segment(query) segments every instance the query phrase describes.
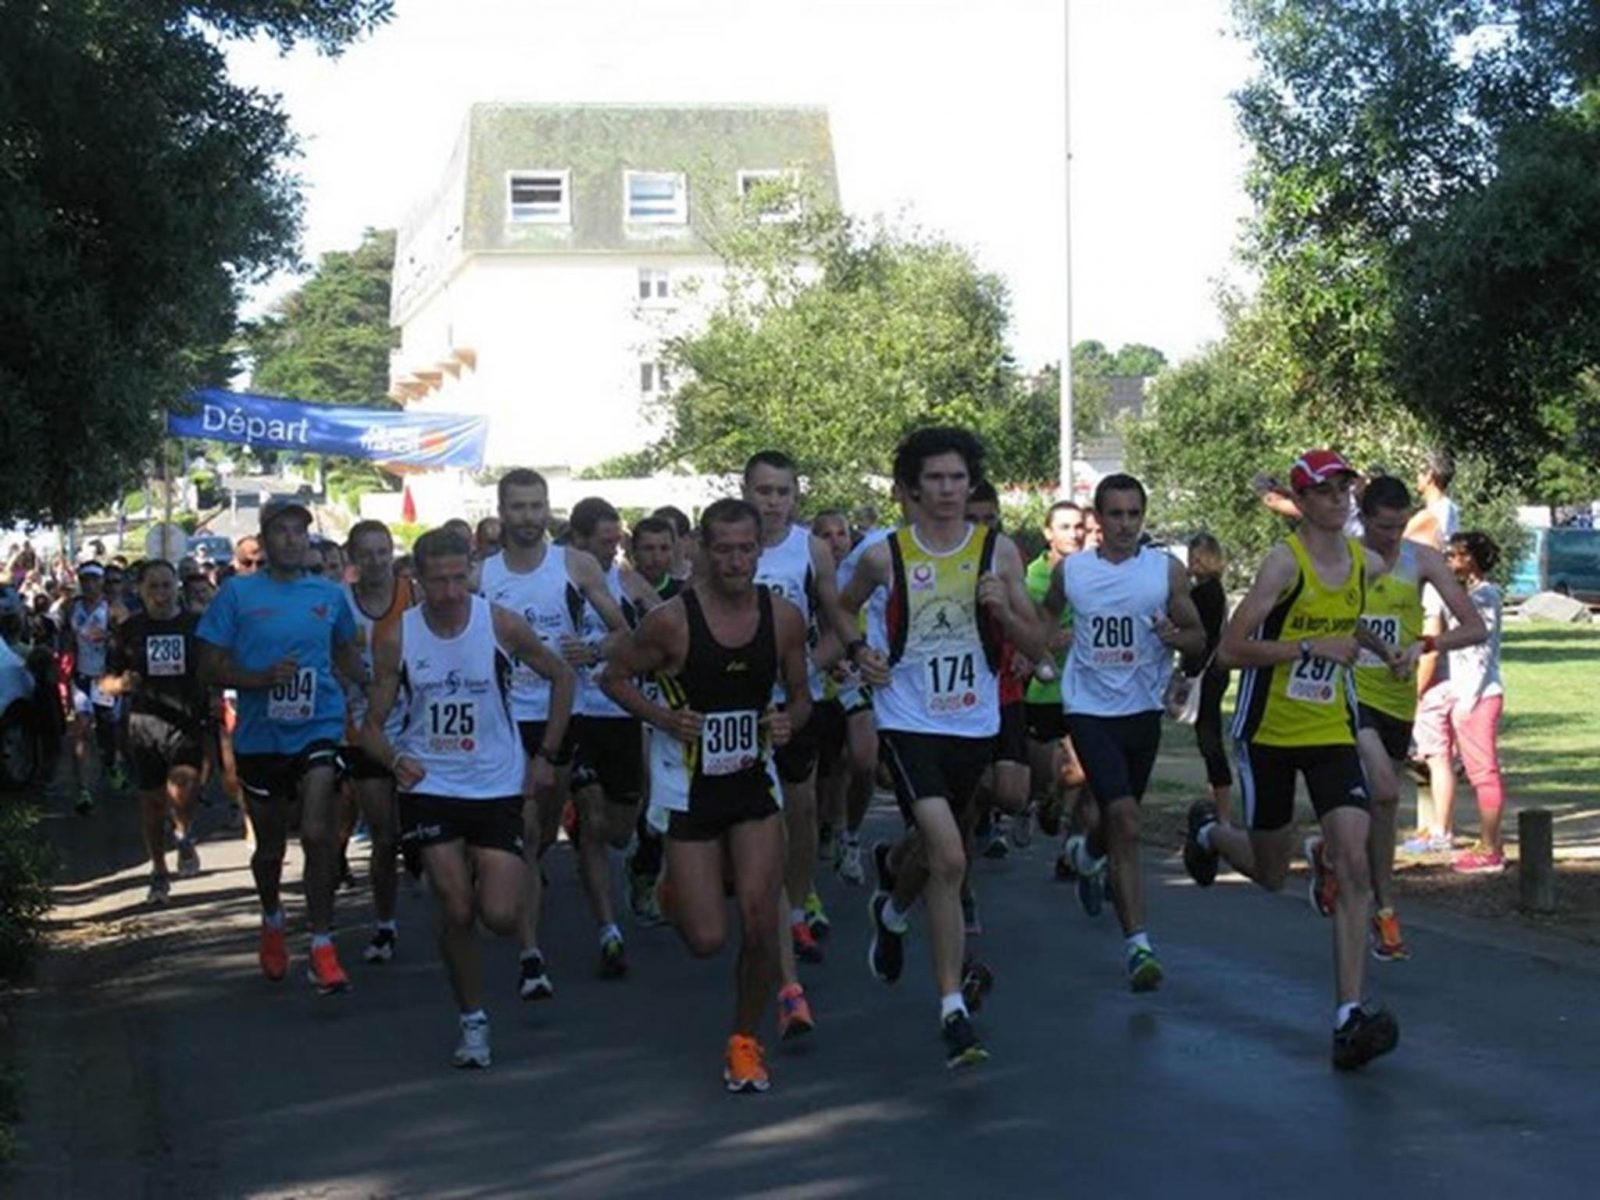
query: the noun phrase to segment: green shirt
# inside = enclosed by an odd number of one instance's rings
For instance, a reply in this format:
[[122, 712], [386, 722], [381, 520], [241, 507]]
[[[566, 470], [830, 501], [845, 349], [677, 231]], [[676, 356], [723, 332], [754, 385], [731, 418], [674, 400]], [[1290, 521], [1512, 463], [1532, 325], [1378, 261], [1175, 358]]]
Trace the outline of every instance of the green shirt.
[[[1064, 648], [1058, 657], [1056, 678], [1048, 683], [1034, 677], [1029, 680], [1025, 694], [1026, 703], [1061, 707], [1062, 701], [1060, 681], [1065, 669], [1067, 652]], [[1048, 591], [1054, 569], [1047, 550], [1028, 565], [1025, 576], [1025, 586], [1031, 598], [1036, 602], [1042, 602]], [[1059, 619], [1062, 630], [1070, 632], [1073, 626], [1073, 615], [1070, 607], [1065, 605]]]

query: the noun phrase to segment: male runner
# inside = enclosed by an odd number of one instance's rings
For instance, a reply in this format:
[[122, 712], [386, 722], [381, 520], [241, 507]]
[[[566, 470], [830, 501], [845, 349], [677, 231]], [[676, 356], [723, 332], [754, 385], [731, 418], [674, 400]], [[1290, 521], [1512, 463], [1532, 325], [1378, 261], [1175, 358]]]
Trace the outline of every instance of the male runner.
[[69, 604], [63, 633], [75, 657], [70, 691], [74, 716], [71, 724], [72, 762], [76, 792], [75, 811], [83, 816], [93, 812], [96, 801], [89, 765], [92, 752], [97, 751], [100, 773], [110, 773], [116, 761], [114, 697], [103, 692], [98, 683], [106, 668], [106, 656], [111, 628], [111, 615], [104, 588], [104, 568], [96, 562], [85, 563], [78, 568], [79, 595]]
[[1191, 804], [1184, 865], [1200, 887], [1213, 883], [1219, 857], [1268, 890], [1281, 890], [1290, 865], [1295, 776], [1303, 776], [1324, 838], [1319, 857], [1332, 864], [1339, 881], [1333, 915], [1336, 1002], [1332, 1054], [1336, 1069], [1353, 1069], [1393, 1049], [1399, 1042], [1399, 1024], [1389, 1012], [1363, 1006], [1366, 932], [1371, 895], [1368, 859], [1370, 795], [1357, 745], [1358, 712], [1349, 670], [1358, 657], [1357, 633], [1368, 586], [1385, 569], [1344, 533], [1355, 471], [1336, 451], [1318, 450], [1301, 455], [1290, 472], [1290, 484], [1303, 517], [1297, 529], [1268, 555], [1225, 630], [1217, 651], [1219, 665], [1242, 668], [1235, 725], [1244, 827], [1219, 820], [1209, 799]]
[[[498, 485], [498, 512], [505, 540], [502, 552], [481, 563], [481, 592], [489, 601], [520, 614], [553, 652], [576, 633], [569, 587], [594, 607], [611, 630], [626, 630], [626, 622], [607, 588], [604, 575], [592, 555], [572, 552], [547, 540], [550, 513], [546, 480], [535, 471], [519, 467], [503, 476]], [[538, 938], [543, 886], [539, 862], [548, 846], [555, 842], [570, 788], [577, 721], [566, 726], [560, 739], [546, 738], [552, 692], [548, 681], [523, 665], [513, 667], [512, 708], [528, 761], [543, 756], [554, 769], [552, 786], [534, 788], [534, 774], [528, 775], [524, 853], [530, 856], [529, 899], [522, 912], [519, 994], [525, 1000], [545, 999], [555, 994]]]
[[[1418, 698], [1410, 668], [1422, 654], [1479, 644], [1488, 634], [1482, 619], [1439, 551], [1403, 537], [1412, 508], [1411, 496], [1398, 477], [1377, 477], [1368, 481], [1361, 502], [1365, 549], [1387, 565], [1387, 572], [1369, 583], [1360, 624], [1389, 650], [1383, 655], [1363, 646], [1353, 671], [1359, 708], [1358, 743], [1373, 805], [1369, 853], [1376, 910], [1372, 918], [1371, 951], [1380, 962], [1409, 958], [1393, 903], [1392, 884], [1400, 771], [1409, 756]], [[1435, 637], [1423, 635], [1423, 590], [1431, 584], [1460, 625]], [[1313, 876], [1312, 904], [1321, 915], [1331, 915], [1336, 874], [1327, 869]], [[1321, 846], [1308, 846], [1308, 861], [1327, 862]]]
[[[576, 711], [580, 717], [571, 787], [581, 829], [577, 844], [580, 872], [599, 930], [600, 968], [603, 978], [621, 978], [628, 970], [624, 940], [617, 924], [612, 892], [609, 850], [625, 846], [638, 820], [642, 792], [643, 752], [642, 725], [603, 693], [596, 677], [603, 661], [602, 645], [611, 628], [601, 614], [569, 584], [568, 600], [578, 635], [564, 639], [561, 648], [567, 662], [579, 672]], [[571, 511], [569, 553], [590, 558], [602, 570], [606, 588], [630, 629], [644, 611], [661, 603], [656, 592], [641, 576], [617, 563], [622, 530], [620, 515], [605, 499], [590, 497], [580, 500]]]
[[970, 431], [933, 426], [909, 434], [896, 450], [893, 475], [903, 494], [916, 505], [912, 519], [864, 554], [840, 601], [851, 618], [879, 586], [887, 587], [887, 658], [858, 639], [848, 649], [872, 687], [880, 741], [913, 845], [899, 857], [893, 893], [875, 895], [871, 905], [874, 933], [869, 962], [876, 977], [891, 983], [901, 974], [907, 912], [924, 889], [947, 1066], [964, 1066], [986, 1059], [961, 991], [964, 937], [959, 891], [966, 866], [961, 820], [991, 756], [1000, 721], [998, 676], [1000, 641], [1008, 637], [1030, 656], [1044, 655], [1046, 634], [1025, 591], [1019, 554], [1010, 539], [967, 522], [964, 509], [973, 484], [982, 478], [983, 447]]
[[644, 517], [634, 525], [632, 531], [630, 560], [635, 571], [654, 588], [662, 600], [670, 599], [682, 589], [683, 582], [671, 573], [676, 554], [677, 535], [671, 523], [662, 517]]
[[[685, 592], [649, 613], [629, 640], [611, 655], [602, 682], [606, 694], [659, 731], [651, 740], [652, 803], [670, 812], [665, 848], [679, 932], [693, 954], [704, 957], [717, 953], [727, 938], [723, 862], [729, 860], [741, 923], [734, 1023], [725, 1054], [724, 1081], [731, 1092], [762, 1092], [771, 1085], [757, 1031], [779, 971], [779, 927], [775, 919], [783, 880], [784, 838], [773, 753], [809, 715], [805, 621], [793, 605], [755, 582], [764, 521], [748, 503], [726, 498], [710, 505], [700, 519], [704, 570]], [[653, 672], [661, 683], [664, 704], [646, 699], [635, 680]], [[788, 691], [788, 707], [774, 710], [771, 696], [780, 676]]]
[[1430, 453], [1418, 473], [1416, 483], [1422, 506], [1409, 520], [1404, 533], [1406, 538], [1443, 552], [1451, 536], [1458, 532], [1460, 525], [1459, 510], [1447, 493], [1456, 472], [1453, 458], [1447, 451], [1437, 450]]
[[[362, 748], [397, 779], [403, 838], [417, 846], [441, 911], [440, 949], [459, 1009], [460, 1039], [451, 1059], [456, 1067], [489, 1067], [491, 1055], [474, 921], [505, 937], [518, 932], [518, 914], [527, 893], [522, 792], [525, 773], [534, 775], [536, 788], [549, 791], [554, 779], [549, 755], [539, 756], [526, 768], [508, 696], [511, 656], [552, 684], [545, 732], [550, 748], [561, 743], [576, 688], [572, 670], [538, 638], [522, 618], [471, 593], [471, 542], [454, 530], [439, 529], [422, 535], [413, 549], [424, 602], [374, 626], [374, 684], [360, 735]], [[405, 713], [393, 738], [391, 713], [397, 703]]]
[[1173, 667], [1173, 651], [1196, 655], [1204, 652], [1205, 632], [1189, 594], [1189, 577], [1183, 565], [1167, 553], [1140, 544], [1146, 512], [1146, 490], [1134, 476], [1115, 472], [1100, 479], [1093, 500], [1103, 537], [1099, 548], [1063, 559], [1053, 575], [1043, 607], [1057, 621], [1069, 605], [1073, 614], [1073, 640], [1061, 691], [1074, 745], [1101, 820], [1091, 832], [1069, 839], [1068, 852], [1079, 876], [1079, 897], [1090, 916], [1100, 912], [1109, 857], [1115, 906], [1125, 941], [1126, 969], [1131, 990], [1142, 992], [1157, 988], [1164, 975], [1146, 933], [1139, 846], [1140, 806], [1159, 750], [1164, 692]]
[[258, 960], [268, 980], [282, 980], [288, 959], [280, 884], [292, 811], [298, 805], [308, 919], [312, 935], [308, 976], [320, 995], [335, 994], [350, 987], [331, 937], [338, 854], [338, 747], [344, 732], [347, 705], [333, 668], [346, 679], [360, 680], [362, 671], [353, 618], [342, 592], [324, 578], [303, 573], [312, 515], [298, 500], [288, 496], [271, 499], [261, 510], [261, 533], [268, 569], [231, 578], [198, 623], [202, 681], [238, 691], [238, 721], [234, 736], [237, 764], [256, 841], [251, 863], [263, 916]]
[[[376, 520], [357, 521], [348, 534], [347, 545], [356, 573], [354, 582], [342, 585], [356, 624], [356, 639], [363, 658], [362, 686], [348, 689], [351, 743], [343, 756], [358, 808], [369, 830], [369, 869], [375, 917], [374, 933], [362, 954], [368, 963], [389, 963], [397, 950], [398, 820], [394, 775], [381, 762], [365, 752], [355, 739], [367, 714], [368, 692], [375, 677], [374, 648], [379, 627], [397, 624], [416, 600], [411, 582], [398, 580], [393, 572], [394, 544], [387, 526]], [[392, 742], [398, 735], [406, 712], [397, 708], [391, 712], [386, 733]]]
[[192, 817], [204, 754], [203, 739], [209, 704], [207, 691], [200, 681], [195, 632], [199, 617], [180, 608], [176, 572], [162, 559], [144, 563], [137, 574], [142, 610], [114, 629], [107, 656], [106, 674], [99, 681], [103, 693], [130, 697], [129, 744], [141, 808], [140, 828], [152, 869], [147, 902], [155, 906], [167, 902], [171, 886], [166, 864], [165, 823], [170, 815], [176, 839], [179, 877], [188, 879], [199, 874], [200, 862], [192, 837]]

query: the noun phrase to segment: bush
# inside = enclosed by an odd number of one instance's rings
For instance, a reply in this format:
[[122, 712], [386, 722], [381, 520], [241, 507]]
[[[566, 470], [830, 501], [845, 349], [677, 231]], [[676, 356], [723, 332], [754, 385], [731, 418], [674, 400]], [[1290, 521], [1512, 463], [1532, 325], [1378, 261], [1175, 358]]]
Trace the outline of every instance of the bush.
[[37, 952], [42, 937], [42, 919], [49, 905], [48, 882], [54, 867], [54, 855], [38, 829], [40, 816], [36, 807], [19, 801], [0, 802], [0, 984], [19, 980]]

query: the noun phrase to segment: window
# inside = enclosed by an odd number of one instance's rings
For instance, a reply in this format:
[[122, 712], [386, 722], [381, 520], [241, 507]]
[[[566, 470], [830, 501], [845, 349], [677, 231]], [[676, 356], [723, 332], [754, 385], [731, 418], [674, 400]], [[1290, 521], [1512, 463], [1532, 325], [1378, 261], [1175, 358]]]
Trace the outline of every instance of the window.
[[640, 391], [642, 395], [666, 395], [670, 390], [670, 385], [664, 364], [652, 361], [640, 362]]
[[507, 212], [509, 221], [515, 223], [571, 224], [570, 191], [570, 171], [557, 171], [516, 171], [507, 174], [508, 195]]
[[637, 224], [687, 224], [687, 187], [684, 175], [677, 173], [626, 171], [625, 176], [626, 222]]
[[799, 174], [794, 170], [753, 169], [739, 171], [737, 175], [738, 193], [741, 201], [747, 205], [759, 205], [759, 220], [765, 223], [796, 220], [800, 215]]
[[670, 299], [671, 294], [669, 273], [665, 270], [652, 268], [640, 268], [638, 272], [638, 297], [641, 302], [663, 301]]

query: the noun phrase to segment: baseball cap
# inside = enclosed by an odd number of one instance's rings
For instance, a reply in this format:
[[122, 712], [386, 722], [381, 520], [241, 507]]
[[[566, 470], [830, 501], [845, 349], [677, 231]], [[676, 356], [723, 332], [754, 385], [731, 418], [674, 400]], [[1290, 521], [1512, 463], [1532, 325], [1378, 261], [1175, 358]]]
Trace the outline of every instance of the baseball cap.
[[298, 514], [308, 526], [313, 520], [310, 510], [295, 495], [279, 494], [272, 497], [261, 507], [259, 528], [264, 533], [272, 523], [280, 517], [291, 514]]
[[98, 561], [90, 561], [80, 564], [77, 570], [77, 574], [81, 577], [86, 575], [91, 576], [104, 576], [104, 568]]
[[1340, 454], [1332, 450], [1323, 449], [1309, 451], [1299, 457], [1292, 466], [1290, 474], [1290, 486], [1293, 491], [1303, 491], [1343, 474], [1354, 475], [1359, 474]]

